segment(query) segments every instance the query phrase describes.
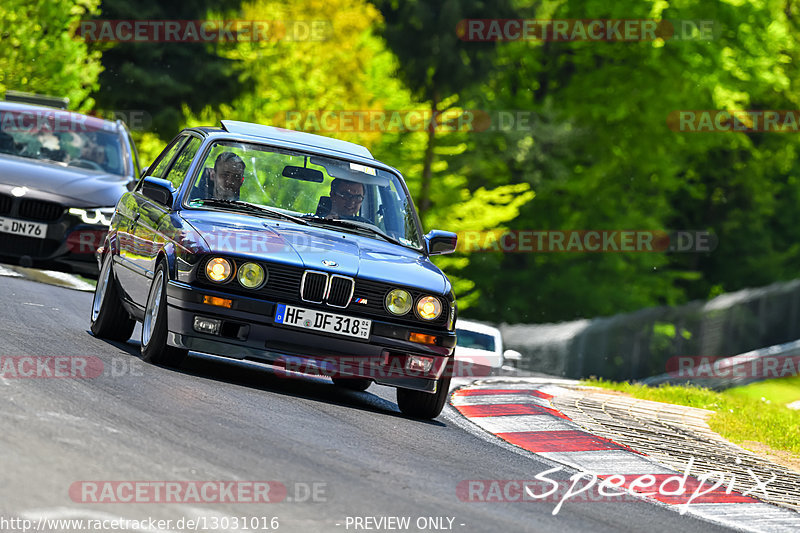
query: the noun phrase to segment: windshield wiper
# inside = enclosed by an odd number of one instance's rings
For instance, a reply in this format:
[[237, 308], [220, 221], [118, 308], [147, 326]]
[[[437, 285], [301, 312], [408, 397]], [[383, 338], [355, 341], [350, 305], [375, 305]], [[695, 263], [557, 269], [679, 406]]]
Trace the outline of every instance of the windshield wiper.
[[262, 213], [290, 220], [302, 225], [309, 225], [309, 222], [301, 218], [293, 216], [271, 208], [243, 201], [235, 200], [213, 199], [203, 199], [198, 201], [199, 205], [204, 205], [222, 207], [238, 208], [246, 211]]
[[366, 230], [394, 244], [402, 246], [409, 247], [409, 245], [403, 243], [397, 239], [385, 233], [376, 227], [370, 224], [357, 221], [342, 219], [330, 219], [312, 216], [313, 217], [305, 217], [309, 220], [322, 223]]

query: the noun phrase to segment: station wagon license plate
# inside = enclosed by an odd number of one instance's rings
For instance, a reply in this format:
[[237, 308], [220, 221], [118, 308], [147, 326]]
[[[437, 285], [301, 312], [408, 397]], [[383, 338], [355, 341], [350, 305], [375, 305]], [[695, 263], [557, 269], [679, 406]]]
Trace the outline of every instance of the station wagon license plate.
[[47, 228], [47, 224], [36, 223], [0, 217], [0, 232], [10, 234], [21, 235], [41, 239], [46, 238]]
[[351, 317], [315, 310], [278, 304], [274, 322], [294, 327], [365, 339], [369, 337], [372, 320]]

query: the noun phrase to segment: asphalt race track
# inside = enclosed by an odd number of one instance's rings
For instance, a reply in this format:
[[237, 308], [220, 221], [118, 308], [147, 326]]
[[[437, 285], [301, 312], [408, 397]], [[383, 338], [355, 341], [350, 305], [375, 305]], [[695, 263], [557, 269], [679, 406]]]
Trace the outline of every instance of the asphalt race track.
[[[517, 450], [475, 430], [450, 406], [432, 423], [402, 417], [394, 403], [394, 390], [374, 385], [363, 394], [336, 389], [326, 378], [293, 378], [267, 366], [193, 355], [180, 371], [149, 365], [138, 359], [138, 341], [111, 343], [91, 337], [87, 327], [92, 294], [16, 277], [0, 276], [0, 350], [4, 406], [0, 413], [0, 448], [3, 475], [0, 484], [0, 531], [22, 531], [22, 525], [43, 531], [77, 531], [90, 520], [104, 521], [108, 532], [117, 519], [128, 519], [126, 531], [271, 531], [275, 527], [286, 532], [395, 531], [519, 532], [716, 531], [725, 529], [644, 501], [612, 502], [567, 501], [556, 515], [552, 514], [558, 502], [518, 501], [475, 503], [461, 500], [456, 488], [463, 480], [529, 480], [555, 465], [527, 452]], [[247, 503], [253, 492], [240, 492], [220, 503], [190, 499], [188, 490], [176, 501], [133, 491], [176, 481], [210, 483], [220, 491], [221, 484], [235, 482], [250, 488], [268, 481], [270, 503]], [[22, 356], [44, 358], [67, 356], [88, 364], [67, 377], [46, 376], [44, 369], [30, 377], [12, 376], [5, 364]], [[58, 530], [47, 520], [85, 520]], [[565, 470], [549, 477], [567, 480], [572, 473]]]

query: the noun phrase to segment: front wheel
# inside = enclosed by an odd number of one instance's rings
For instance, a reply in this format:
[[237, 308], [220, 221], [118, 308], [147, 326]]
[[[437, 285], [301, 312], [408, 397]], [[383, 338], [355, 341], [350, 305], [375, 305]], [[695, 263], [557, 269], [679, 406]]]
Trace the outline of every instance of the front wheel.
[[97, 337], [105, 339], [124, 342], [130, 338], [136, 323], [121, 304], [118, 288], [113, 274], [111, 253], [107, 253], [104, 258], [93, 298], [90, 320], [90, 328], [93, 334]]
[[178, 367], [188, 354], [188, 350], [169, 346], [167, 342], [167, 308], [166, 295], [167, 271], [164, 263], [159, 263], [154, 276], [149, 293], [142, 326], [141, 349], [142, 360], [171, 367]]
[[437, 417], [443, 409], [448, 397], [451, 377], [443, 377], [437, 381], [437, 392], [433, 394], [427, 392], [405, 389], [397, 389], [397, 403], [400, 410], [403, 414], [416, 418], [425, 419], [432, 419]]

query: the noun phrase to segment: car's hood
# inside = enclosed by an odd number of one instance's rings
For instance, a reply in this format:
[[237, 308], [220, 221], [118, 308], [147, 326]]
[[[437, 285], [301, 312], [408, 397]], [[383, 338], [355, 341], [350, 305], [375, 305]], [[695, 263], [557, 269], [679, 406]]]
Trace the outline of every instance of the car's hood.
[[129, 179], [128, 177], [75, 167], [67, 167], [44, 161], [0, 154], [0, 188], [25, 187], [29, 190], [31, 196], [40, 196], [35, 193], [40, 191], [47, 199], [58, 200], [76, 207], [113, 207], [124, 193]]
[[205, 252], [251, 256], [301, 267], [414, 287], [439, 294], [449, 291], [449, 283], [439, 269], [420, 253], [385, 241], [326, 228], [299, 225], [289, 221], [210, 211], [185, 210], [181, 215], [195, 230], [203, 242]]

